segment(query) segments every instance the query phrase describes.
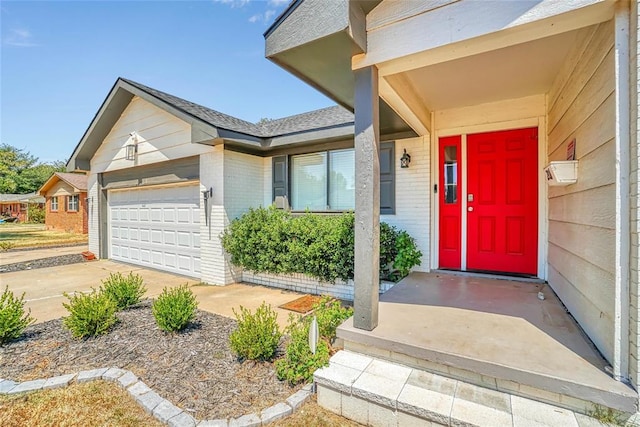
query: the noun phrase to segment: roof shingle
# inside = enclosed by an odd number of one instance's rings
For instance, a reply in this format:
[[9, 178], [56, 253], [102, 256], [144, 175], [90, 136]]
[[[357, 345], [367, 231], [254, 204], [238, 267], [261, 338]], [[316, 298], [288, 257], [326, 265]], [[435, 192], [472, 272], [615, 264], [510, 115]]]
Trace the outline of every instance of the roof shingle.
[[203, 106], [124, 78], [119, 79], [174, 107], [213, 126], [262, 138], [267, 138], [312, 130], [353, 123], [354, 118], [352, 113], [340, 106], [334, 106], [278, 119], [270, 120], [259, 124], [246, 121]]

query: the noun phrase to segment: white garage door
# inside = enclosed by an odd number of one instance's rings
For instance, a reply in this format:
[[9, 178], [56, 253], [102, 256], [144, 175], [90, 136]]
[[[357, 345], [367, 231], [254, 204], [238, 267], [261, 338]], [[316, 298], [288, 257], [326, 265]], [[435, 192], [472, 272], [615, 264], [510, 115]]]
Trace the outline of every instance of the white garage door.
[[187, 275], [199, 278], [200, 268], [200, 224], [199, 189], [197, 185], [182, 186], [152, 187], [122, 190], [112, 190], [108, 193], [110, 241], [110, 258], [112, 259]]

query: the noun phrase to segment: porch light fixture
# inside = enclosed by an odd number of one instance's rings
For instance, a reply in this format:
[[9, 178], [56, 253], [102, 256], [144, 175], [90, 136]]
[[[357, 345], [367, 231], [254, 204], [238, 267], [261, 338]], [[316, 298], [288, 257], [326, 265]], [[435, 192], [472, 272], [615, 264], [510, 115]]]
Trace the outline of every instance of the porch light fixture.
[[134, 131], [129, 134], [130, 136], [130, 140], [132, 140], [132, 143], [127, 144], [125, 147], [126, 151], [126, 155], [125, 156], [126, 160], [134, 161], [137, 153], [137, 149], [138, 137], [137, 133]]
[[401, 168], [408, 168], [411, 160], [411, 157], [407, 152], [405, 148], [403, 154], [400, 159], [400, 164]]

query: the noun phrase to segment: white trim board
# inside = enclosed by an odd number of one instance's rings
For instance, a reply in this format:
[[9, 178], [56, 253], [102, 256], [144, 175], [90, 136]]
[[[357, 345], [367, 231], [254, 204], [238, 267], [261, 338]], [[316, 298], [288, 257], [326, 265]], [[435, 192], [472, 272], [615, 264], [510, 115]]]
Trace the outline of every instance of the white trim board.
[[[467, 222], [466, 216], [467, 210], [467, 135], [472, 134], [513, 129], [538, 127], [538, 250], [538, 264], [536, 277], [543, 280], [547, 280], [548, 222], [548, 209], [547, 186], [543, 171], [546, 160], [547, 149], [546, 120], [544, 116], [485, 124], [465, 126], [448, 129], [435, 129], [431, 152], [432, 158], [432, 182], [439, 183], [439, 153], [438, 146], [440, 137], [461, 135], [461, 153], [463, 165], [462, 174], [462, 191], [461, 195], [462, 201], [461, 234], [463, 238], [461, 244], [461, 270], [466, 271], [467, 244], [466, 244]], [[439, 208], [438, 197], [441, 191], [439, 187], [438, 194], [432, 193], [432, 233], [431, 248], [432, 254], [431, 259], [432, 269], [439, 269]]]

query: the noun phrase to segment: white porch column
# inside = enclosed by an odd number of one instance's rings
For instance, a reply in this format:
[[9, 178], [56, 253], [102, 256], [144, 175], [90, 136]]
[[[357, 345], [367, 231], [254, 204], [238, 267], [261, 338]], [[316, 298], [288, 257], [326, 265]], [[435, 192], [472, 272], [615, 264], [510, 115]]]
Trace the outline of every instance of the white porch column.
[[615, 280], [615, 315], [613, 375], [618, 380], [626, 380], [629, 376], [629, 319], [630, 291], [629, 277], [630, 265], [630, 187], [629, 183], [630, 171], [630, 129], [629, 42], [629, 2], [617, 2], [614, 20], [615, 24], [615, 43], [614, 47], [615, 67], [616, 125], [616, 250], [615, 259], [616, 263]]
[[630, 26], [629, 30], [630, 40], [629, 56], [630, 60], [629, 72], [630, 76], [630, 183], [630, 220], [631, 224], [630, 237], [630, 264], [629, 280], [630, 284], [629, 327], [630, 332], [629, 343], [629, 375], [632, 386], [638, 391], [640, 384], [640, 266], [640, 193], [639, 189], [640, 181], [640, 149], [638, 135], [640, 128], [639, 101], [638, 92], [640, 85], [638, 78], [640, 67], [640, 45], [638, 35], [640, 27], [640, 12], [638, 8], [638, 2], [630, 2]]
[[379, 227], [380, 207], [379, 120], [378, 70], [375, 66], [372, 66], [355, 71], [355, 184], [356, 188], [355, 201], [355, 246], [354, 297], [354, 326], [359, 329], [372, 330], [378, 325], [379, 279]]

